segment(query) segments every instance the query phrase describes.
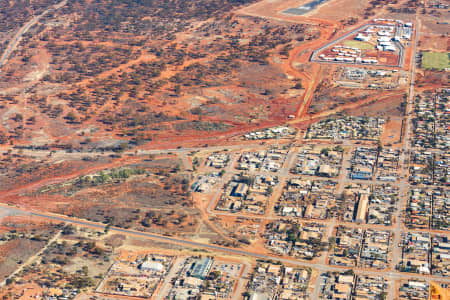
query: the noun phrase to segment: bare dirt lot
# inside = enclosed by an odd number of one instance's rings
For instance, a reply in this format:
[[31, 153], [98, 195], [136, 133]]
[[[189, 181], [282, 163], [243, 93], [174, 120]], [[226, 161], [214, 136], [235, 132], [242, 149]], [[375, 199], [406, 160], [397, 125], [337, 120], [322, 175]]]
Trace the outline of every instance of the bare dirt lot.
[[14, 271], [30, 257], [39, 251], [56, 232], [56, 226], [48, 224], [22, 217], [7, 217], [0, 221], [0, 273], [0, 282], [2, 281]]

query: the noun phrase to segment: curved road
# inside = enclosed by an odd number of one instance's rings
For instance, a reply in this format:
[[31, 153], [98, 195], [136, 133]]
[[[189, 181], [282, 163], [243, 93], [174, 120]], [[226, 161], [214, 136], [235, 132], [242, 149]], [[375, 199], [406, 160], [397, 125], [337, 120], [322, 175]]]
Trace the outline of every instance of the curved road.
[[[329, 271], [342, 271], [350, 267], [343, 267], [326, 265], [324, 262], [314, 263], [292, 259], [283, 258], [275, 256], [251, 252], [243, 250], [208, 244], [167, 236], [160, 235], [115, 227], [111, 227], [109, 230], [132, 236], [173, 244], [177, 244], [227, 253], [237, 255], [253, 257], [259, 259], [269, 259], [289, 264], [316, 269], [322, 272]], [[101, 230], [105, 230], [105, 225], [100, 223], [95, 223], [78, 219], [48, 213], [38, 212], [29, 212], [25, 210], [10, 207], [1, 205], [0, 209], [4, 210], [8, 213], [31, 215], [51, 220], [75, 224], [81, 226], [95, 228]], [[65, 5], [68, 0], [64, 0], [59, 3], [49, 8], [28, 22], [17, 32], [0, 59], [0, 68], [5, 64], [25, 33], [44, 16], [51, 11], [58, 9]], [[358, 268], [354, 270], [356, 274], [376, 276], [382, 275], [386, 275], [394, 279], [402, 278], [409, 279], [421, 279], [429, 281], [433, 280], [448, 283], [450, 283], [450, 278], [404, 273], [398, 272], [393, 269], [389, 271], [371, 271]], [[141, 150], [137, 152], [140, 154], [149, 154], [172, 151], [176, 153], [179, 152], [184, 157], [188, 151], [194, 151], [198, 148], [183, 148], [185, 149], [159, 150]], [[411, 103], [414, 93], [414, 85], [415, 65], [413, 65], [411, 72], [412, 76], [409, 97]], [[407, 124], [404, 149], [409, 150], [407, 134], [409, 129]], [[227, 148], [232, 149], [242, 146], [237, 144], [236, 146], [220, 147], [215, 147], [219, 149]], [[416, 51], [418, 32], [417, 30], [415, 42], [414, 55]], [[399, 236], [399, 228], [396, 228], [396, 243]], [[394, 261], [398, 261], [398, 253], [394, 253]]]

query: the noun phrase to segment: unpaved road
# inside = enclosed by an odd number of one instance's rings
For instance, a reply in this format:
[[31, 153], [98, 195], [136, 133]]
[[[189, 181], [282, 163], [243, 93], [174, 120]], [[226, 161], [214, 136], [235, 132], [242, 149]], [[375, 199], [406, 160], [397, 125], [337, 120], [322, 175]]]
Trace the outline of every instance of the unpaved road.
[[38, 252], [29, 258], [28, 259], [25, 263], [21, 264], [19, 268], [18, 268], [6, 278], [5, 279], [4, 281], [0, 282], [0, 287], [3, 287], [6, 283], [7, 279], [13, 277], [20, 272], [25, 268], [29, 266], [36, 261], [37, 258], [44, 253], [45, 249], [46, 251], [50, 245], [51, 245], [60, 237], [61, 231], [58, 232], [58, 233], [54, 235], [52, 239], [50, 239], [44, 247]]
[[56, 10], [60, 8], [66, 4], [68, 0], [64, 0], [59, 3], [47, 9], [43, 12], [40, 15], [36, 16], [24, 25], [23, 25], [10, 42], [7, 48], [3, 54], [0, 60], [0, 68], [5, 64], [12, 52], [13, 52], [20, 41], [23, 35], [34, 25], [44, 16], [51, 11]]
[[[167, 236], [116, 227], [111, 227], [110, 231], [119, 233], [144, 239], [148, 239], [173, 244], [183, 245], [187, 247], [231, 254], [268, 260], [269, 259], [296, 266], [317, 269], [319, 272], [334, 271], [340, 272], [348, 269], [348, 267], [340, 266], [334, 266], [318, 263], [313, 263], [305, 261], [288, 258], [284, 258], [272, 255], [261, 254], [239, 249], [197, 242], [176, 237]], [[32, 216], [54, 221], [68, 223], [84, 227], [94, 228], [103, 231], [107, 225], [104, 224], [45, 212], [29, 211], [13, 207], [9, 207], [1, 203], [0, 206], [8, 208], [19, 213], [28, 214]], [[427, 281], [437, 281], [446, 283], [450, 283], [450, 278], [437, 276], [407, 273], [402, 273], [397, 271], [373, 270], [369, 270], [361, 268], [353, 268], [355, 274], [371, 276], [377, 276], [384, 275], [396, 279], [419, 279]]]

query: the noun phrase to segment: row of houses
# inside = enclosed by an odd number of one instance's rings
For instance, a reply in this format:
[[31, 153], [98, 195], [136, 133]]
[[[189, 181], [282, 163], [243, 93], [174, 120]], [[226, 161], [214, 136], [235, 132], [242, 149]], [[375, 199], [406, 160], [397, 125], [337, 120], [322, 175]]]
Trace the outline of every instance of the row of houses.
[[399, 164], [400, 150], [396, 149], [383, 148], [378, 154], [378, 157], [376, 166], [377, 170], [375, 175], [377, 180], [390, 182], [394, 182], [398, 179], [398, 175], [400, 165]]
[[286, 184], [281, 196], [278, 200], [275, 207], [276, 213], [282, 216], [302, 217], [306, 219], [325, 219], [331, 216], [330, 213], [330, 209], [336, 205], [336, 190], [337, 182], [329, 180], [313, 180], [298, 178], [291, 178]]
[[254, 152], [246, 152], [241, 155], [238, 161], [237, 169], [240, 170], [253, 172], [258, 170], [272, 172], [276, 173], [281, 169], [286, 158], [287, 154], [289, 150], [279, 147], [275, 147], [270, 149]]
[[342, 196], [344, 203], [340, 206], [345, 208], [340, 213], [343, 220], [349, 222], [353, 222], [384, 225], [390, 227], [393, 223], [393, 213], [398, 199], [399, 187], [389, 184], [375, 184], [371, 185], [359, 183], [351, 183], [344, 188]]
[[311, 124], [305, 136], [308, 139], [329, 139], [338, 140], [342, 139], [363, 140], [378, 140], [384, 128], [385, 120], [381, 118], [367, 117], [352, 117], [348, 117], [327, 119]]
[[399, 295], [399, 299], [404, 300], [409, 300], [413, 299], [416, 300], [425, 299], [429, 299], [429, 289], [430, 291], [429, 283], [424, 281], [416, 280], [405, 280], [400, 283]]
[[430, 260], [429, 253], [431, 249], [431, 237], [430, 233], [425, 232], [419, 233], [413, 233], [410, 232], [402, 234], [402, 259], [399, 264], [398, 269], [401, 271], [414, 273], [427, 274], [431, 274]]
[[207, 158], [205, 164], [208, 167], [210, 167], [218, 169], [222, 169], [226, 167], [230, 161], [230, 156], [228, 153], [224, 153], [216, 152], [218, 153], [214, 153]]
[[336, 233], [336, 244], [333, 248], [329, 260], [330, 264], [342, 266], [357, 267], [355, 266], [366, 268], [384, 269], [389, 266], [390, 260], [389, 254], [391, 251], [393, 234], [389, 231], [377, 230], [369, 229], [365, 230], [357, 228], [350, 228], [343, 226], [338, 226]]
[[308, 285], [311, 275], [306, 269], [288, 267], [281, 264], [275, 264], [262, 262], [257, 264], [249, 282], [247, 291], [250, 295], [249, 300], [272, 300], [276, 299], [283, 300], [296, 300], [309, 299], [307, 291]]
[[450, 242], [448, 236], [440, 234], [431, 235], [431, 234], [425, 232], [423, 233], [405, 233], [402, 237], [402, 260], [399, 266], [401, 271], [444, 276], [448, 276], [450, 273]]
[[411, 228], [420, 229], [429, 229], [429, 228], [441, 230], [448, 230], [450, 222], [449, 210], [450, 204], [450, 190], [442, 188], [415, 188], [410, 190], [409, 194], [408, 203], [406, 210], [406, 225]]
[[333, 299], [350, 300], [351, 298], [353, 288], [354, 276], [353, 274], [339, 273], [335, 272], [333, 273], [329, 272], [321, 275], [320, 279], [320, 299]]
[[260, 131], [251, 132], [251, 133], [244, 135], [244, 139], [249, 140], [261, 140], [266, 139], [285, 138], [294, 137], [297, 131], [293, 128], [285, 126], [278, 126], [276, 127], [268, 128], [264, 130]]
[[277, 255], [286, 255], [303, 259], [308, 259], [310, 260], [321, 255], [321, 254], [327, 247], [326, 242], [323, 240], [326, 227], [324, 224], [316, 223], [303, 223], [278, 221], [267, 224], [264, 233], [265, 247]]
[[351, 171], [349, 175], [351, 179], [364, 180], [371, 180], [374, 174], [375, 166], [377, 159], [378, 154], [378, 150], [375, 148], [357, 147], [354, 151], [351, 162]]
[[440, 275], [446, 277], [450, 276], [450, 241], [448, 236], [444, 235], [436, 235], [432, 237], [432, 273], [435, 275]]
[[412, 145], [425, 149], [435, 149], [446, 150], [450, 145], [450, 137], [448, 127], [448, 116], [450, 112], [450, 108], [448, 105], [448, 101], [450, 93], [450, 89], [439, 89], [433, 92], [424, 92], [424, 94], [416, 96], [414, 110], [415, 116], [413, 120], [414, 137], [412, 140]]
[[329, 177], [337, 177], [342, 167], [343, 149], [339, 148], [332, 149], [323, 147], [315, 147], [311, 146], [300, 150], [297, 156], [297, 160], [295, 164], [291, 169], [290, 172], [294, 174], [300, 174], [312, 176]]
[[217, 210], [236, 212], [241, 211], [254, 214], [263, 214], [266, 208], [268, 199], [272, 192], [274, 187], [280, 182], [277, 176], [261, 175], [234, 175], [228, 183], [224, 186], [224, 191], [219, 200], [216, 207]]

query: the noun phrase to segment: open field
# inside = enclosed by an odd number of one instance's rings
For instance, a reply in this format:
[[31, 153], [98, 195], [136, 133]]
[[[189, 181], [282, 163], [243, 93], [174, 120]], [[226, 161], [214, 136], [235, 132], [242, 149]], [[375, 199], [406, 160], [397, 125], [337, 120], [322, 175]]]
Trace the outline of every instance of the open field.
[[345, 46], [357, 48], [363, 50], [369, 50], [374, 48], [374, 46], [372, 44], [365, 42], [356, 41], [352, 40], [347, 40], [342, 43], [345, 45]]
[[422, 59], [421, 64], [422, 68], [427, 69], [443, 70], [449, 68], [450, 68], [450, 53], [426, 52], [422, 53]]

